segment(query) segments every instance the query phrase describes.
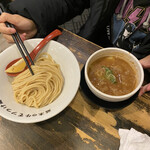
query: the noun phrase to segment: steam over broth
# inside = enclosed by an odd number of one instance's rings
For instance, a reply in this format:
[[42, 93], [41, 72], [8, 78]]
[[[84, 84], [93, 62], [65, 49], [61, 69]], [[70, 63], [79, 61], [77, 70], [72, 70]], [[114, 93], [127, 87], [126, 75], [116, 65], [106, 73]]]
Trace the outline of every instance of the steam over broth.
[[91, 64], [88, 70], [88, 75], [91, 82], [97, 89], [104, 93], [115, 96], [119, 96], [127, 94], [134, 90], [136, 85], [136, 81], [135, 72], [133, 68], [129, 65], [129, 63], [122, 59], [116, 56], [107, 56], [100, 58]]

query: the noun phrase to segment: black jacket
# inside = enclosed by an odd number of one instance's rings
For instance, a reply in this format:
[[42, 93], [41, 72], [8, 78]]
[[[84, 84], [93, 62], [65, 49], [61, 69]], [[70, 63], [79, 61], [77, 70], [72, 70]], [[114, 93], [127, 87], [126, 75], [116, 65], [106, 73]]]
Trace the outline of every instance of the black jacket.
[[[90, 14], [88, 19], [86, 23], [82, 26], [80, 31], [78, 34], [83, 37], [100, 45], [104, 47], [112, 46], [112, 45], [108, 39], [106, 32], [106, 26], [110, 24], [110, 21], [115, 9], [119, 2], [119, 0], [15, 0], [15, 1], [9, 4], [8, 7], [8, 11], [19, 14], [33, 20], [36, 24], [38, 28], [38, 32], [36, 36], [37, 37], [44, 37], [57, 27], [57, 26], [62, 24], [76, 16], [81, 14], [86, 8], [90, 8]], [[149, 54], [150, 54], [150, 33], [147, 38], [144, 40], [143, 45], [135, 52], [131, 52], [139, 59], [144, 57]]]
[[57, 27], [57, 26], [62, 24], [76, 16], [81, 14], [86, 8], [90, 8], [90, 14], [88, 19], [86, 23], [81, 29], [79, 33], [79, 35], [91, 41], [101, 44], [100, 41], [105, 41], [103, 40], [105, 33], [105, 28], [107, 24], [108, 24], [116, 6], [119, 0], [15, 0], [15, 1], [11, 3], [8, 7], [9, 11], [12, 13], [16, 13], [31, 19], [36, 23], [38, 28], [38, 32], [37, 37], [44, 37]]

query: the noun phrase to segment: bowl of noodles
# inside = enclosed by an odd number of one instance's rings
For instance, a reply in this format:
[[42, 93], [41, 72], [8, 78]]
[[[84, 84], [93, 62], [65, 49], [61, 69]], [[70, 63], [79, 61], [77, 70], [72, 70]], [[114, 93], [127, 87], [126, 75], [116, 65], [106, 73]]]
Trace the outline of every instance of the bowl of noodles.
[[86, 82], [89, 88], [93, 93], [95, 95], [99, 98], [106, 101], [113, 102], [118, 102], [126, 100], [130, 98], [136, 94], [142, 85], [143, 83], [144, 78], [144, 74], [143, 69], [140, 63], [136, 57], [127, 51], [119, 48], [115, 48], [111, 47], [109, 48], [104, 48], [97, 51], [90, 56], [87, 61], [85, 67], [85, 71], [84, 73]]
[[[9, 47], [0, 54], [0, 75], [1, 79], [0, 90], [0, 115], [5, 118], [11, 121], [22, 123], [34, 123], [43, 121], [51, 118], [58, 114], [66, 108], [71, 102], [76, 94], [79, 86], [80, 80], [80, 70], [78, 62], [76, 58], [72, 52], [68, 48], [56, 41], [52, 40], [40, 51], [35, 60], [35, 65], [31, 67], [34, 72], [33, 77], [30, 73], [28, 69], [23, 72], [16, 77], [12, 77], [8, 76], [5, 72], [5, 68], [9, 62], [17, 58], [21, 57], [19, 52], [15, 44]], [[36, 45], [43, 39], [31, 39], [24, 42], [29, 52], [33, 50]]]

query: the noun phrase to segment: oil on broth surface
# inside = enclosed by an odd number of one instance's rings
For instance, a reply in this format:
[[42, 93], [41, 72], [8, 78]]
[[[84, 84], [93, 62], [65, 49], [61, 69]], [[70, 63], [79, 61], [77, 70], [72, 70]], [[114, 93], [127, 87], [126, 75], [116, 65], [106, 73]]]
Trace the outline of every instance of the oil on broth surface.
[[88, 70], [88, 75], [91, 82], [96, 88], [102, 92], [110, 95], [119, 96], [127, 94], [134, 90], [136, 85], [136, 78], [134, 69], [129, 65], [129, 63], [122, 59], [116, 56], [106, 56], [101, 58], [100, 58], [91, 64]]

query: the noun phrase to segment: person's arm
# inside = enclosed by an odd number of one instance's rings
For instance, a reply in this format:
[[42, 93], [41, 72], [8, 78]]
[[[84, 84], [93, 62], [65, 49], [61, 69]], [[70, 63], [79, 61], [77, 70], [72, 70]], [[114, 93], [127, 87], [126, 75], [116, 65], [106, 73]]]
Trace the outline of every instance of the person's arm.
[[[150, 55], [149, 55], [144, 58], [140, 60], [140, 62], [144, 69], [150, 69]], [[143, 95], [144, 93], [150, 91], [150, 83], [147, 84], [141, 87], [139, 94], [139, 96]]]
[[106, 27], [109, 23], [110, 25], [111, 18], [120, 0], [91, 0], [90, 7], [90, 13], [88, 18], [86, 22], [82, 27], [79, 33], [78, 34], [83, 37], [103, 47], [106, 43], [110, 42], [107, 35]]
[[[9, 42], [14, 42], [11, 35], [12, 33], [13, 35], [16, 31], [17, 30], [20, 35], [21, 39], [24, 41], [26, 39], [32, 38], [37, 32], [37, 28], [34, 22], [31, 20], [16, 14], [13, 15], [8, 13], [2, 13], [2, 15], [0, 17], [0, 31], [3, 35], [4, 38]], [[14, 25], [15, 25], [15, 30], [14, 28], [10, 28], [6, 27], [5, 22], [8, 22]]]
[[77, 15], [81, 14], [85, 8], [89, 6], [90, 2], [90, 0], [15, 0], [15, 1], [11, 3], [8, 5], [8, 9], [11, 13], [16, 14], [18, 14], [27, 18], [33, 20], [37, 27], [38, 28], [37, 37], [44, 37], [58, 26], [64, 23], [72, 18]]

